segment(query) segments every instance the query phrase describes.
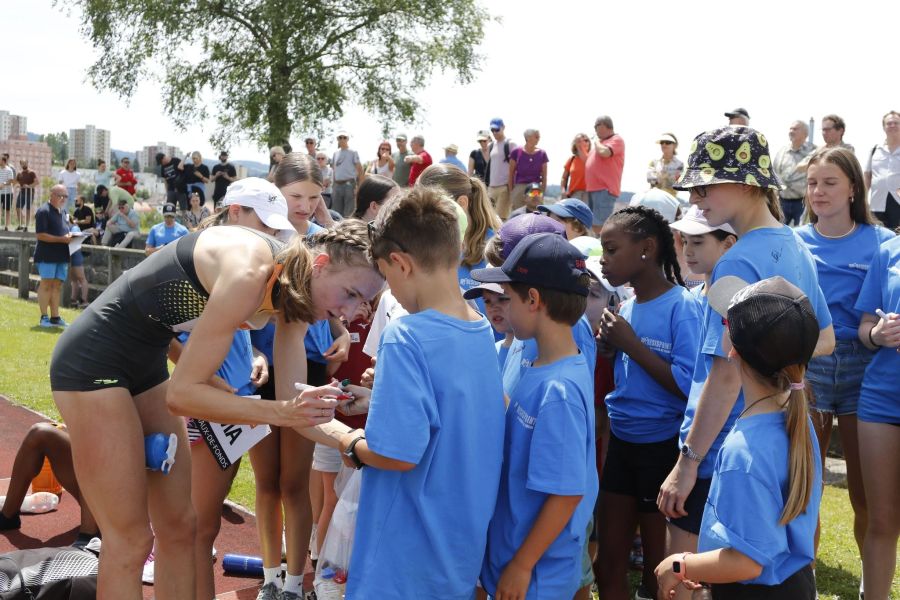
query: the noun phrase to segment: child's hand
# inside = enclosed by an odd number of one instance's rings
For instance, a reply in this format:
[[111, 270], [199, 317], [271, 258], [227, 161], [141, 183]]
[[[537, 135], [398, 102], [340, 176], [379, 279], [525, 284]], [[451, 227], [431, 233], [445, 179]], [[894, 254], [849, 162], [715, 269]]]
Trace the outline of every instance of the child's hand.
[[600, 333], [604, 341], [608, 344], [617, 349], [625, 351], [629, 344], [637, 340], [636, 334], [629, 323], [623, 318], [617, 315], [608, 309], [604, 309], [600, 324]]
[[370, 390], [361, 386], [351, 385], [343, 386], [343, 390], [353, 395], [353, 398], [339, 402], [337, 407], [337, 411], [346, 416], [365, 414], [368, 412], [370, 400]]
[[532, 574], [532, 570], [519, 566], [513, 558], [505, 567], [498, 582], [495, 596], [495, 600], [525, 600], [528, 591]]
[[349, 351], [351, 344], [351, 338], [349, 332], [345, 329], [343, 334], [336, 338], [333, 343], [323, 354], [324, 358], [330, 363], [343, 363], [349, 358]]
[[675, 561], [683, 559], [684, 554], [674, 554], [662, 560], [654, 571], [658, 581], [658, 600], [665, 600], [674, 598], [678, 585], [681, 584], [688, 590], [694, 590], [703, 587], [700, 584], [687, 579], [679, 580], [672, 570], [672, 566]]

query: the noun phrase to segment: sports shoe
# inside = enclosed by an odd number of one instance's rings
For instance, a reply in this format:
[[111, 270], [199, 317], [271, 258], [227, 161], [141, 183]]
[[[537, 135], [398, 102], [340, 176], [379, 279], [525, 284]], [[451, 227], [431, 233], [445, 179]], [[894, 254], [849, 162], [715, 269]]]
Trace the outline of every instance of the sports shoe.
[[259, 591], [256, 600], [283, 600], [282, 590], [277, 587], [275, 583], [270, 582], [262, 586]]
[[154, 584], [154, 567], [155, 557], [152, 551], [145, 562], [143, 567], [142, 578], [142, 583]]
[[282, 590], [280, 598], [283, 600], [303, 600], [299, 594], [292, 592], [287, 592]]
[[[18, 513], [12, 517], [7, 517], [0, 513], [0, 531], [12, 530], [16, 530], [21, 528], [21, 519]], [[0, 500], [0, 507], [4, 503]]]
[[636, 591], [634, 596], [634, 600], [654, 600], [641, 584]]
[[55, 325], [51, 322], [49, 317], [45, 315], [43, 315], [40, 319], [39, 325], [40, 327], [51, 328], [55, 326]]
[[60, 316], [56, 322], [52, 321], [50, 322], [52, 327], [62, 328], [66, 328], [69, 324], [61, 317]]

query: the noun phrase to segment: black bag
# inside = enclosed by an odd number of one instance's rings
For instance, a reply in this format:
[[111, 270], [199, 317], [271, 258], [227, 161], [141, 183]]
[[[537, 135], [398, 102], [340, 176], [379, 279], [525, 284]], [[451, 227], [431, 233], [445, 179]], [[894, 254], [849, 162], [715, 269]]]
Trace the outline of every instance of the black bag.
[[94, 600], [97, 592], [97, 576], [99, 564], [98, 556], [90, 550], [67, 546], [55, 548], [41, 548], [16, 551], [0, 555], [0, 600]]

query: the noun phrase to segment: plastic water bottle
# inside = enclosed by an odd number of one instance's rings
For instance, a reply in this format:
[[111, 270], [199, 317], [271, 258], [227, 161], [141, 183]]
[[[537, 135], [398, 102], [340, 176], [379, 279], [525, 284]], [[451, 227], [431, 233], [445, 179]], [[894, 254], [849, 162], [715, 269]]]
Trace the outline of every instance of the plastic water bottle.
[[45, 456], [41, 470], [37, 476], [32, 480], [31, 487], [32, 492], [35, 493], [43, 491], [52, 493], [58, 495], [62, 494], [63, 488], [53, 473], [49, 460]]
[[41, 514], [55, 510], [59, 503], [59, 497], [55, 494], [48, 492], [39, 492], [26, 496], [23, 500], [20, 510], [21, 513]]
[[263, 576], [263, 561], [261, 557], [232, 554], [225, 554], [222, 560], [223, 570], [227, 573], [255, 576]]
[[[330, 567], [323, 567], [320, 572], [314, 583], [314, 587], [318, 600], [343, 600], [344, 585], [335, 580], [340, 576], [341, 572]], [[342, 581], [346, 581], [345, 575]]]
[[145, 436], [145, 463], [147, 468], [151, 470], [158, 471], [168, 474], [175, 462], [175, 456], [177, 449], [177, 438], [176, 434], [153, 433]]

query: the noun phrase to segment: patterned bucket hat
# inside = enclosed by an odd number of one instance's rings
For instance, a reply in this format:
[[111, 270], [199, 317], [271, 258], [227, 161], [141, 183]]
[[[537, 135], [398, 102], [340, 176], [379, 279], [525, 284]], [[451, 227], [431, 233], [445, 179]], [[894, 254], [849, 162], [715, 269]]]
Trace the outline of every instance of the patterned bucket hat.
[[782, 186], [773, 170], [768, 144], [764, 135], [749, 127], [741, 126], [728, 126], [700, 134], [693, 141], [686, 167], [681, 177], [673, 187], [679, 190], [688, 190], [693, 187], [724, 183], [739, 183], [764, 188], [781, 190]]

